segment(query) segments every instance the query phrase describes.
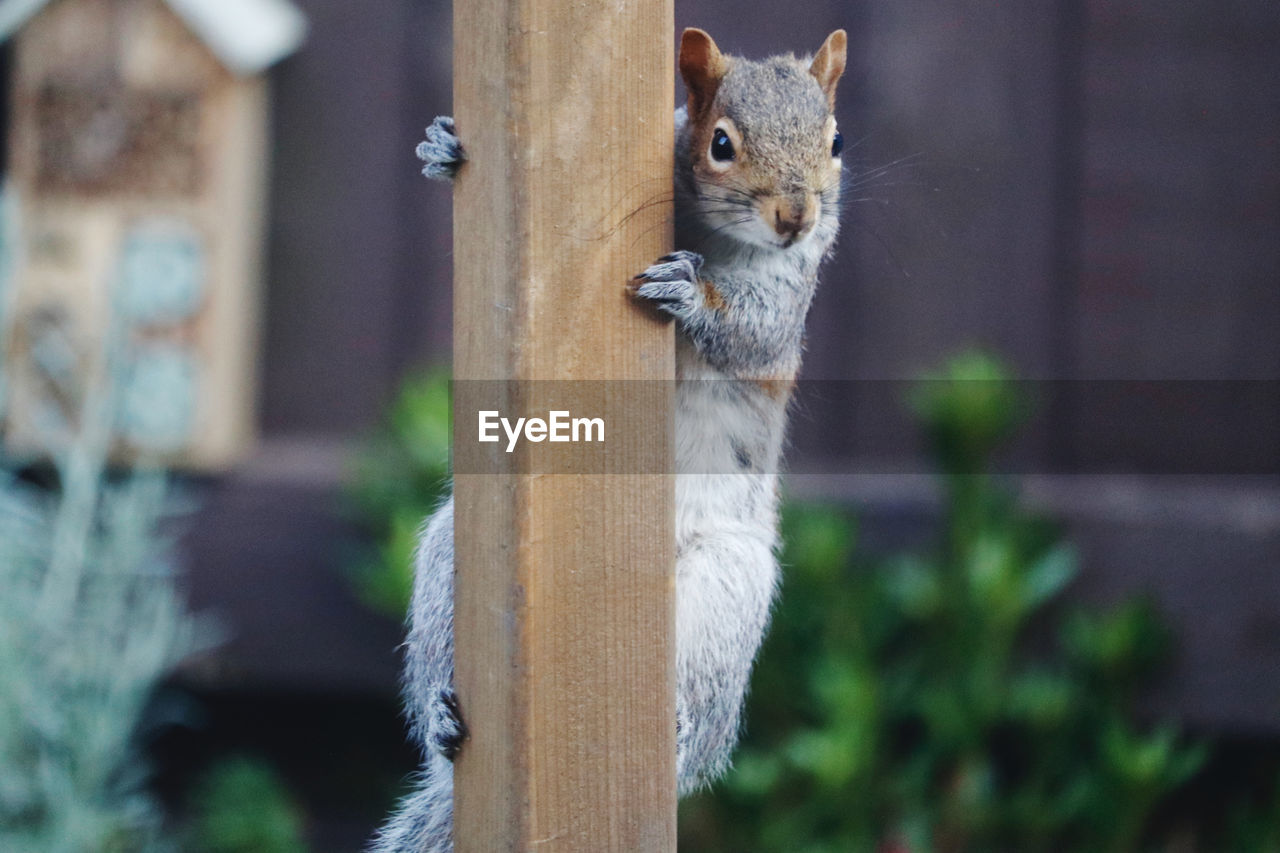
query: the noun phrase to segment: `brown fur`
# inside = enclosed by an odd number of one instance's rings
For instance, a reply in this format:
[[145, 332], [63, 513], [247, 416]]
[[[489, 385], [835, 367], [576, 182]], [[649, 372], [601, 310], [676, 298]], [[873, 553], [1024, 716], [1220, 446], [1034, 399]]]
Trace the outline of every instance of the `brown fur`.
[[844, 29], [837, 29], [829, 35], [811, 64], [809, 71], [818, 81], [823, 91], [827, 96], [830, 108], [834, 110], [835, 103], [836, 85], [845, 70], [847, 55], [847, 35]]
[[712, 38], [704, 31], [694, 28], [686, 28], [682, 35], [679, 59], [679, 67], [688, 91], [688, 110], [690, 117], [701, 117], [714, 101], [716, 91], [728, 68], [728, 61], [720, 52]]
[[759, 377], [752, 380], [765, 394], [775, 401], [782, 401], [789, 398], [795, 385], [795, 377]]
[[726, 305], [725, 299], [718, 289], [709, 281], [704, 279], [700, 281], [703, 289], [703, 294], [706, 306], [713, 310], [719, 311], [724, 309]]

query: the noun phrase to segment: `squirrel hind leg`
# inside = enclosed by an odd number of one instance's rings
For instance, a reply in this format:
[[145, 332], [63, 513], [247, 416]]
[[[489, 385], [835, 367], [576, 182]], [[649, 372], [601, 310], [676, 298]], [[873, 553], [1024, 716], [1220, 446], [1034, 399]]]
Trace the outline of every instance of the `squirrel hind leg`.
[[415, 152], [418, 158], [424, 161], [423, 174], [429, 178], [448, 181], [453, 179], [466, 159], [464, 150], [456, 131], [452, 116], [438, 116], [426, 130], [426, 140], [418, 144]]
[[452, 762], [469, 734], [461, 715], [457, 697], [453, 690], [444, 690], [439, 693], [432, 704], [432, 714], [429, 723], [429, 744], [447, 759]]

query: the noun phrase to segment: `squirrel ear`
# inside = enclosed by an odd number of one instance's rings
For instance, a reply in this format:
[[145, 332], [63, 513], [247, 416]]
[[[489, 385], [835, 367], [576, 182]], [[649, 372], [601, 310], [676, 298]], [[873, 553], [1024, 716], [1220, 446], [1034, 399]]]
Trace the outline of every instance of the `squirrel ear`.
[[829, 35], [813, 60], [809, 70], [816, 79], [827, 97], [830, 108], [834, 110], [836, 87], [837, 83], [845, 69], [847, 52], [847, 35], [844, 29], [837, 29]]
[[687, 28], [682, 34], [679, 56], [679, 68], [688, 92], [688, 111], [691, 119], [700, 115], [710, 107], [720, 83], [727, 69], [727, 61], [709, 35], [701, 29]]

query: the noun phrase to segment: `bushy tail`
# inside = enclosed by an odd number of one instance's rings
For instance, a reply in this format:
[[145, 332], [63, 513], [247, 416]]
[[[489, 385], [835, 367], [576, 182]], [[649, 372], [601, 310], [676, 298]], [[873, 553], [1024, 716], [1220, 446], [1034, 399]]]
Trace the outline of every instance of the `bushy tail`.
[[452, 765], [439, 754], [431, 755], [419, 776], [415, 789], [403, 799], [397, 811], [387, 822], [368, 847], [368, 853], [452, 853]]

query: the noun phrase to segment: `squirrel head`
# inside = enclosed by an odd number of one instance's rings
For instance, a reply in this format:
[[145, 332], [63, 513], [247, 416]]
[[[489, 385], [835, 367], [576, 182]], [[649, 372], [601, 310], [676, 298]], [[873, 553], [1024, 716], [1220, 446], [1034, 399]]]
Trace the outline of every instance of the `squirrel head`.
[[688, 93], [684, 142], [689, 146], [681, 166], [690, 171], [678, 178], [690, 183], [695, 214], [707, 228], [757, 246], [782, 250], [803, 242], [829, 217], [833, 228], [838, 211], [842, 140], [833, 113], [837, 83], [845, 68], [847, 38], [844, 30], [833, 31], [812, 59], [784, 55], [757, 62], [724, 55], [706, 32], [691, 28], [683, 31], [678, 62]]

